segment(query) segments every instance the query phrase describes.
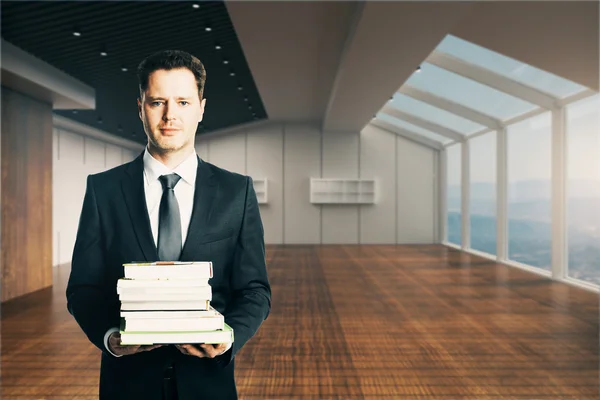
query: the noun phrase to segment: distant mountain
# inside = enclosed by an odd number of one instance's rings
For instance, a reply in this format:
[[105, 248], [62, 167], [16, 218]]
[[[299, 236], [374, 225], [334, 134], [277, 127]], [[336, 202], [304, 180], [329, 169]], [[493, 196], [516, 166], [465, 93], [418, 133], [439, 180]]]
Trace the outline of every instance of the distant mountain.
[[[552, 258], [551, 224], [547, 222], [510, 218], [508, 227], [509, 251], [509, 259], [547, 270], [551, 268]], [[589, 221], [587, 227], [572, 225], [568, 228], [568, 242], [569, 276], [594, 283], [600, 285], [600, 232], [589, 229]], [[483, 215], [471, 215], [471, 247], [476, 250], [495, 255], [497, 239], [496, 232], [496, 218]], [[448, 241], [457, 244], [461, 244], [461, 217], [459, 213], [448, 212]], [[600, 228], [600, 219], [595, 227]]]
[[[552, 214], [551, 209], [550, 183], [539, 181], [525, 181], [512, 184], [509, 188], [509, 201], [508, 208], [509, 218], [519, 220], [519, 219], [550, 223]], [[567, 217], [568, 224], [588, 229], [595, 226], [600, 228], [600, 182], [582, 181], [573, 181], [569, 187], [569, 195], [567, 201]], [[496, 216], [496, 200], [495, 185], [490, 183], [474, 183], [471, 188], [471, 196], [470, 203], [471, 215]], [[449, 196], [447, 200], [447, 204], [449, 212], [460, 212], [460, 186], [449, 188]]]
[[[508, 189], [509, 202], [521, 202], [547, 200], [551, 199], [551, 182], [547, 180], [528, 180], [526, 181], [519, 181], [510, 183]], [[582, 180], [568, 180], [568, 192], [570, 197], [579, 198], [600, 198], [600, 181]], [[471, 201], [476, 200], [487, 201], [496, 199], [496, 187], [495, 183], [485, 182], [471, 182]], [[461, 195], [461, 185], [449, 185], [447, 193], [448, 199], [458, 199]]]

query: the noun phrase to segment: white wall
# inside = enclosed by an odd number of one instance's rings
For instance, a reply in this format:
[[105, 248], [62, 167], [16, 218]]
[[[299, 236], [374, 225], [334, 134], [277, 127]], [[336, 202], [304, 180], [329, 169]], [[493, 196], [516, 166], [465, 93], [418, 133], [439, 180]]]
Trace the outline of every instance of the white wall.
[[[221, 136], [198, 137], [196, 149], [201, 158], [220, 167], [257, 178], [268, 178], [268, 203], [259, 205], [265, 230], [265, 242], [271, 244], [375, 244], [436, 243], [436, 190], [437, 152], [381, 129], [369, 126], [359, 133], [342, 133], [322, 132], [315, 126], [304, 124], [273, 124], [231, 131]], [[309, 202], [310, 177], [376, 179], [378, 196], [374, 205], [314, 205]]]
[[53, 133], [53, 266], [70, 262], [75, 241], [79, 219], [86, 187], [86, 179], [88, 175], [104, 171], [134, 159], [139, 153], [135, 151], [88, 137], [70, 130], [54, 128]]

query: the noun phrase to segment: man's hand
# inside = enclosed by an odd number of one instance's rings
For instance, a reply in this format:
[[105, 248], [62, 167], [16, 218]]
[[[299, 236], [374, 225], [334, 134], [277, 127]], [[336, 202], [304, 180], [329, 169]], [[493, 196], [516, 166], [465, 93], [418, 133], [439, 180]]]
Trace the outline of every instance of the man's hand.
[[162, 346], [163, 345], [124, 345], [126, 346], [121, 345], [121, 336], [119, 332], [114, 332], [109, 336], [108, 343], [111, 351], [115, 354], [120, 356], [129, 355], [145, 351], [149, 351]]
[[222, 354], [227, 350], [228, 344], [226, 343], [219, 344], [187, 344], [175, 345], [183, 354], [194, 356], [201, 358], [214, 358]]

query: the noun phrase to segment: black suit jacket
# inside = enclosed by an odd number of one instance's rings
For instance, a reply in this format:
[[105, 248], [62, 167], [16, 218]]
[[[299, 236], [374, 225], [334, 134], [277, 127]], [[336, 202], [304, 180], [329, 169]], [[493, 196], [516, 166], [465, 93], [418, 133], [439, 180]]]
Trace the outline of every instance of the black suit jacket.
[[158, 260], [145, 201], [142, 154], [133, 161], [105, 172], [89, 176], [72, 259], [72, 268], [66, 292], [68, 309], [91, 342], [102, 351], [100, 379], [100, 399], [161, 399], [164, 368], [170, 364], [174, 365], [180, 399], [237, 399], [237, 391], [234, 379], [234, 356], [256, 332], [270, 312], [271, 291], [266, 270], [263, 229], [255, 192], [250, 178], [221, 169], [199, 159], [193, 209], [187, 236], [180, 260], [213, 261], [213, 278], [209, 281], [213, 294], [212, 306], [225, 316], [225, 322], [234, 329], [234, 342], [231, 349], [221, 356], [211, 359], [183, 355], [173, 346], [166, 346], [153, 350], [123, 357], [113, 357], [104, 347], [104, 336], [108, 329], [120, 325], [120, 304], [116, 290], [117, 280], [124, 276], [123, 263], [135, 261], [154, 261]]

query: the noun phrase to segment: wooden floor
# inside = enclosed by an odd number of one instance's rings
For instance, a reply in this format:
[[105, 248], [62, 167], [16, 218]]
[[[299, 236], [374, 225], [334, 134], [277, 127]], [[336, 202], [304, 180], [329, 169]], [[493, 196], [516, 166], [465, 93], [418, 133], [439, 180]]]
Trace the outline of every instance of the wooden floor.
[[[236, 359], [236, 377], [240, 399], [593, 399], [599, 399], [599, 295], [441, 246], [269, 246], [268, 251], [268, 269], [273, 291], [272, 313], [259, 332], [242, 350]], [[89, 343], [65, 309], [64, 289], [69, 268], [56, 268], [54, 287], [2, 304], [2, 399], [97, 399], [99, 351]]]

